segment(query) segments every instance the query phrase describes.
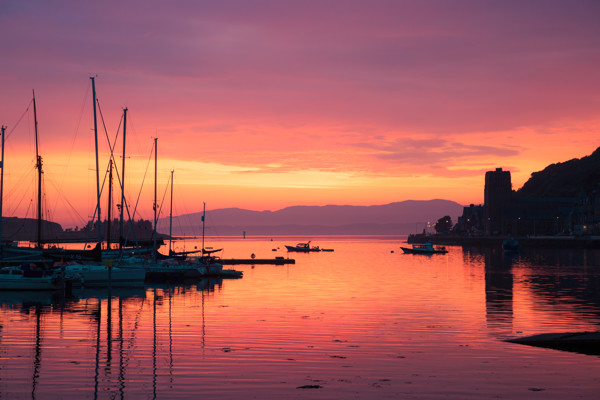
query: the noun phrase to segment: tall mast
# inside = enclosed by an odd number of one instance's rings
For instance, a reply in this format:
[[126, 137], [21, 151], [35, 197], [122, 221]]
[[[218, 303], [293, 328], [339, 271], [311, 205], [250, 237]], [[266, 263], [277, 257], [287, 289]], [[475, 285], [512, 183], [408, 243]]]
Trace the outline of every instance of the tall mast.
[[204, 245], [205, 227], [205, 202], [203, 202], [203, 206], [202, 225], [202, 254], [204, 254], [205, 248], [204, 250]]
[[119, 240], [119, 248], [122, 249], [122, 242], [124, 234], [124, 225], [123, 227], [125, 200], [124, 190], [125, 182], [125, 166], [126, 134], [127, 108], [124, 108], [123, 113], [124, 117], [123, 130], [123, 150], [122, 163], [121, 184], [120, 223], [119, 231], [120, 235]]
[[41, 233], [42, 217], [42, 199], [41, 201], [42, 193], [41, 187], [42, 185], [42, 158], [39, 154], [38, 147], [38, 131], [37, 112], [36, 107], [35, 94], [32, 89], [33, 97], [34, 119], [35, 136], [36, 154], [36, 168], [38, 171], [38, 182], [37, 205], [37, 248], [42, 247]]
[[97, 114], [96, 107], [95, 77], [89, 77], [92, 81], [93, 105], [94, 126], [95, 144], [95, 151], [96, 173], [97, 200], [97, 209], [98, 239], [98, 243], [102, 243], [101, 218], [100, 195], [99, 165], [98, 144]]
[[0, 169], [1, 167], [0, 176], [0, 259], [4, 258], [3, 257], [3, 247], [1, 242], [2, 240], [2, 216], [3, 190], [3, 186], [4, 164], [4, 149], [5, 133], [6, 127], [2, 125], [1, 130], [1, 152]]
[[109, 188], [108, 197], [107, 220], [107, 231], [106, 235], [107, 239], [107, 250], [110, 250], [111, 236], [111, 223], [112, 193], [112, 188], [113, 178], [112, 174], [113, 166], [113, 162], [112, 157], [109, 161]]
[[174, 170], [172, 170], [171, 173], [171, 192], [170, 205], [169, 226], [169, 255], [171, 255], [172, 247], [172, 220], [173, 190], [173, 178]]
[[154, 140], [155, 159], [155, 163], [154, 190], [154, 202], [153, 206], [154, 214], [154, 219], [153, 240], [153, 260], [156, 261], [157, 245], [157, 237], [156, 239], [157, 233], [157, 194], [157, 137]]

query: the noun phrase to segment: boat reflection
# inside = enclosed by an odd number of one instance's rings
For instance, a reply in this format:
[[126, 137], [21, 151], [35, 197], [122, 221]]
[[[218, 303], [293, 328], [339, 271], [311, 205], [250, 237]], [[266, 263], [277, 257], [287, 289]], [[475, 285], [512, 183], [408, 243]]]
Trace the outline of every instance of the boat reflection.
[[[151, 394], [146, 390], [146, 398], [158, 398], [161, 391], [168, 391], [174, 384], [174, 370], [177, 364], [172, 350], [178, 341], [173, 334], [173, 325], [186, 323], [180, 319], [186, 314], [173, 314], [175, 302], [186, 302], [188, 296], [194, 297], [194, 304], [201, 306], [202, 318], [202, 329], [197, 332], [202, 349], [206, 341], [205, 299], [223, 286], [223, 279], [213, 278], [180, 285], [157, 285], [141, 288], [81, 289], [68, 293], [11, 292], [9, 297], [0, 298], [0, 308], [8, 313], [20, 315], [21, 326], [29, 320], [35, 326], [33, 346], [31, 384], [31, 398], [36, 400], [41, 382], [47, 382], [54, 373], [48, 365], [45, 372], [43, 356], [45, 352], [55, 353], [54, 341], [65, 338], [44, 337], [44, 325], [52, 326], [51, 331], [56, 333], [56, 326], [86, 330], [79, 333], [81, 349], [94, 348], [87, 359], [85, 351], [65, 356], [71, 358], [76, 357], [72, 364], [86, 366], [93, 375], [81, 374], [76, 375], [83, 382], [74, 383], [71, 390], [77, 392], [77, 398], [105, 398], [108, 392], [111, 398], [125, 398], [127, 393], [135, 398], [139, 393], [140, 385], [152, 385]], [[4, 353], [7, 345], [3, 340], [3, 324], [0, 324], [0, 352]], [[0, 399], [10, 395], [0, 384]], [[140, 348], [150, 350], [143, 354], [151, 356], [149, 361], [145, 356], [140, 356]], [[52, 356], [48, 355], [49, 364], [53, 362]], [[94, 380], [85, 382], [86, 376]], [[202, 300], [196, 302], [197, 295]], [[146, 364], [151, 360], [151, 368]], [[147, 329], [151, 321], [151, 330]], [[65, 352], [72, 351], [65, 347]]]
[[64, 299], [64, 295], [62, 291], [0, 291], [0, 307], [5, 306], [22, 306], [24, 309], [34, 305], [47, 306], [54, 304], [59, 304]]

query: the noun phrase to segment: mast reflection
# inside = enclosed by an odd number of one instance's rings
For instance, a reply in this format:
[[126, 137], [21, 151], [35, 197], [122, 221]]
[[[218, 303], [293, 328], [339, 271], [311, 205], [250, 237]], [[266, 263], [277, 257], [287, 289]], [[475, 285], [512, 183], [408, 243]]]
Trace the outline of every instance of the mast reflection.
[[37, 304], [35, 307], [36, 329], [35, 330], [35, 341], [34, 366], [32, 384], [32, 399], [36, 399], [36, 392], [37, 384], [40, 374], [41, 363], [42, 341], [41, 321], [42, 309], [41, 305]]
[[[95, 398], [123, 399], [127, 397], [161, 398], [176, 386], [177, 377], [175, 370], [179, 361], [185, 360], [188, 355], [177, 351], [181, 344], [175, 331], [184, 321], [178, 320], [187, 315], [176, 311], [185, 309], [182, 305], [191, 301], [198, 307], [197, 324], [198, 346], [204, 349], [207, 341], [206, 318], [205, 313], [210, 295], [223, 284], [221, 279], [201, 280], [190, 284], [155, 286], [131, 289], [120, 288], [106, 289], [82, 289], [68, 294], [24, 293], [22, 300], [13, 292], [5, 304], [0, 297], [0, 307], [10, 316], [14, 311], [31, 316], [27, 319], [18, 319], [11, 327], [21, 330], [34, 325], [25, 336], [31, 339], [28, 346], [35, 349], [24, 359], [15, 358], [17, 367], [33, 372], [23, 381], [29, 383], [25, 393], [33, 399], [42, 395], [47, 396], [46, 382], [52, 382], [57, 373], [73, 374], [73, 382], [59, 390], [66, 390], [68, 395]], [[0, 399], [15, 391], [15, 382], [5, 388], [4, 381], [0, 388]], [[61, 372], [53, 365], [57, 363], [78, 366]], [[0, 339], [5, 335], [6, 325], [0, 322]], [[65, 351], [56, 358], [56, 351], [63, 346]], [[49, 363], [44, 369], [44, 353]], [[57, 332], [52, 337], [48, 336], [48, 332]], [[63, 345], [65, 339], [73, 345]]]

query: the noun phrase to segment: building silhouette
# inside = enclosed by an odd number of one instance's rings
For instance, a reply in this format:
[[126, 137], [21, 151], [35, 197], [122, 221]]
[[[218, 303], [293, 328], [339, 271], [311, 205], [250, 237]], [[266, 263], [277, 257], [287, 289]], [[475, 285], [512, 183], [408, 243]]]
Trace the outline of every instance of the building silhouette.
[[462, 216], [457, 221], [453, 233], [464, 236], [521, 236], [592, 235], [600, 235], [600, 185], [587, 192], [582, 188], [577, 196], [571, 197], [535, 197], [525, 196], [513, 191], [510, 172], [497, 167], [494, 171], [487, 171], [485, 175], [484, 204], [464, 207]]
[[493, 235], [504, 234], [507, 232], [509, 223], [508, 219], [509, 215], [509, 211], [512, 206], [512, 189], [511, 176], [509, 171], [503, 171], [502, 168], [498, 168], [494, 171], [488, 171], [485, 175], [484, 198], [484, 219], [485, 227], [484, 231], [486, 235]]

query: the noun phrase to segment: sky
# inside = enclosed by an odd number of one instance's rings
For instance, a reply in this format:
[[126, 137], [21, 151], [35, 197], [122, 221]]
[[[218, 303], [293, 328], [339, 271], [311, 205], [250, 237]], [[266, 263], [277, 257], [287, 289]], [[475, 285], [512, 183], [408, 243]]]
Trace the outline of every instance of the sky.
[[[6, 126], [3, 216], [35, 217], [35, 129], [31, 93], [35, 89], [39, 151], [43, 159], [44, 215], [66, 227], [82, 226], [93, 215], [96, 203], [96, 173], [91, 80], [93, 76], [102, 117], [98, 116], [99, 174], [103, 181], [110, 157], [108, 141], [114, 142], [114, 159], [121, 175], [123, 108], [127, 108], [125, 191], [132, 212], [137, 202], [136, 217], [153, 219], [154, 138], [158, 138], [157, 197], [162, 216], [168, 215], [170, 175], [174, 171], [174, 215], [210, 209], [236, 207], [254, 210], [275, 210], [294, 205], [375, 205], [407, 200], [449, 199], [465, 205], [483, 203], [484, 172], [500, 167], [511, 171], [514, 190], [522, 186], [532, 173], [548, 165], [591, 154], [600, 144], [600, 5], [599, 1], [376, 0], [270, 0], [78, 1], [0, 0], [0, 124]], [[107, 189], [103, 189], [101, 215], [106, 216]], [[120, 203], [118, 189], [113, 202]]]

